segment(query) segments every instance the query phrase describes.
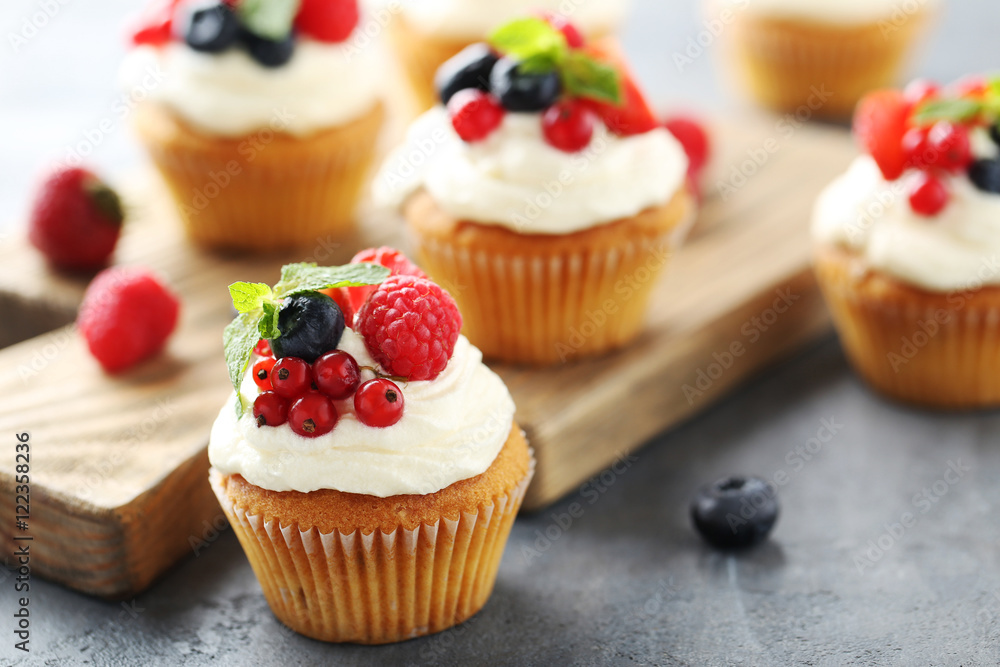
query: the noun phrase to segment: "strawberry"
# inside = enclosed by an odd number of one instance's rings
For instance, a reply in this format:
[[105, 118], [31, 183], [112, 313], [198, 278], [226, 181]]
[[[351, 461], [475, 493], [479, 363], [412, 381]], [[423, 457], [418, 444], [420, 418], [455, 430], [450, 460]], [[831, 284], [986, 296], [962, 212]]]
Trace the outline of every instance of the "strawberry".
[[61, 268], [79, 270], [95, 269], [104, 265], [112, 254], [118, 241], [124, 216], [119, 196], [89, 170], [81, 168], [65, 168], [52, 173], [38, 190], [29, 219], [29, 239], [53, 264]]
[[878, 90], [867, 95], [859, 102], [854, 118], [854, 133], [861, 147], [873, 157], [886, 180], [893, 181], [901, 176], [906, 166], [907, 155], [903, 145], [903, 137], [906, 132], [911, 107], [902, 92], [895, 90]]
[[696, 120], [690, 117], [677, 115], [667, 118], [662, 125], [677, 139], [684, 149], [689, 161], [688, 173], [697, 176], [703, 169], [708, 161], [711, 150], [710, 138], [704, 126]]
[[173, 19], [176, 8], [181, 0], [161, 0], [152, 5], [140, 18], [138, 23], [133, 30], [131, 37], [132, 44], [136, 46], [144, 45], [155, 46], [160, 46], [167, 43], [171, 40], [173, 32]]
[[342, 42], [350, 36], [359, 21], [359, 12], [357, 0], [302, 0], [301, 4], [295, 19], [295, 27], [303, 34], [319, 41], [333, 43]]
[[612, 133], [623, 136], [641, 134], [655, 129], [660, 124], [627, 66], [624, 56], [617, 47], [609, 42], [599, 42], [588, 46], [586, 50], [597, 59], [608, 62], [614, 66], [621, 74], [622, 104], [617, 105], [607, 102], [587, 101]]

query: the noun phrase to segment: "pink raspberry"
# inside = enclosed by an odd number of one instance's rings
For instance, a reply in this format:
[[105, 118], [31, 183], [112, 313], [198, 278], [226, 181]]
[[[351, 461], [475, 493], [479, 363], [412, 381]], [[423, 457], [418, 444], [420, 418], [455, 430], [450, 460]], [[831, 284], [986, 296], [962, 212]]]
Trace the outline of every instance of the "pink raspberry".
[[391, 374], [413, 380], [434, 380], [445, 368], [452, 355], [462, 324], [462, 318], [452, 297], [438, 285], [425, 278], [401, 275], [390, 277], [378, 286], [361, 308], [356, 319], [357, 329], [364, 339], [369, 352], [376, 361]]
[[[401, 275], [410, 275], [422, 278], [427, 278], [426, 274], [399, 250], [386, 246], [376, 248], [370, 248], [360, 251], [351, 259], [351, 263], [373, 263], [389, 268], [392, 276]], [[359, 312], [369, 295], [375, 291], [375, 286], [361, 286], [341, 289], [342, 298], [334, 297], [344, 312], [346, 322], [350, 325], [353, 321], [353, 315]]]

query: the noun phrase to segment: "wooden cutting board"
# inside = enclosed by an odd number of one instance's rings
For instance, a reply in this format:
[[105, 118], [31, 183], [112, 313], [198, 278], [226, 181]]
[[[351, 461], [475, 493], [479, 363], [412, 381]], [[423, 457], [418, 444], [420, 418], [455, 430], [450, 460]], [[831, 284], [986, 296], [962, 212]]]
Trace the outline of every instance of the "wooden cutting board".
[[[210, 254], [187, 245], [160, 182], [140, 177], [140, 185], [127, 189], [131, 218], [117, 255], [117, 263], [149, 265], [164, 274], [184, 299], [181, 322], [165, 354], [117, 378], [102, 373], [71, 325], [88, 278], [54, 274], [21, 237], [0, 243], [0, 346], [0, 382], [5, 389], [0, 408], [0, 431], [11, 444], [16, 433], [30, 432], [30, 518], [27, 532], [14, 529], [14, 446], [0, 457], [0, 534], [8, 554], [19, 544], [13, 537], [31, 535], [32, 572], [108, 599], [135, 595], [184, 555], [201, 551], [225, 524], [207, 481], [207, 441], [211, 423], [230, 390], [222, 355], [221, 332], [232, 316], [226, 286], [236, 280], [275, 282], [282, 263], [308, 258], [330, 264], [346, 262], [359, 247], [385, 243], [407, 247], [399, 222], [367, 214], [357, 238], [326, 240], [297, 254], [253, 259]], [[540, 371], [496, 366], [516, 399], [518, 416], [535, 450], [539, 466], [524, 507], [536, 511], [574, 489], [644, 442], [711, 404], [753, 374], [828, 332], [830, 324], [809, 267], [808, 216], [819, 189], [846, 166], [855, 152], [844, 130], [762, 122], [717, 128], [718, 157], [706, 183], [711, 194], [690, 237], [654, 294], [647, 333], [627, 350], [599, 359]]]

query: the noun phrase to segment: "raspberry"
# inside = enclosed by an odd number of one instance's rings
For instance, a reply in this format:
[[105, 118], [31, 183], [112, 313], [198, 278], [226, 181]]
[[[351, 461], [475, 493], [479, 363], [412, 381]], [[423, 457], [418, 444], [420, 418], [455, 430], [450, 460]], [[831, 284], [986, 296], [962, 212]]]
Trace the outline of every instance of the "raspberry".
[[[370, 248], [360, 251], [351, 259], [351, 263], [360, 263], [365, 262], [378, 264], [390, 269], [390, 275], [411, 275], [423, 278], [427, 277], [425, 273], [400, 251], [394, 248], [385, 246], [377, 248]], [[370, 294], [376, 290], [376, 285], [340, 288], [322, 291], [336, 301], [344, 314], [345, 320], [349, 326], [353, 323], [355, 316]]]
[[369, 352], [376, 361], [391, 374], [413, 380], [433, 380], [444, 370], [451, 356], [462, 325], [462, 319], [454, 300], [445, 290], [429, 280], [412, 276], [392, 276], [382, 283], [364, 304], [357, 316], [358, 331], [364, 339]]
[[176, 326], [179, 309], [179, 299], [168, 290], [156, 276], [146, 269], [137, 267], [113, 267], [100, 272], [88, 287], [80, 309], [77, 324], [93, 355], [108, 373], [122, 371], [158, 353]]
[[359, 20], [359, 10], [357, 0], [302, 0], [295, 22], [295, 27], [304, 34], [319, 41], [331, 43], [343, 42], [351, 35]]

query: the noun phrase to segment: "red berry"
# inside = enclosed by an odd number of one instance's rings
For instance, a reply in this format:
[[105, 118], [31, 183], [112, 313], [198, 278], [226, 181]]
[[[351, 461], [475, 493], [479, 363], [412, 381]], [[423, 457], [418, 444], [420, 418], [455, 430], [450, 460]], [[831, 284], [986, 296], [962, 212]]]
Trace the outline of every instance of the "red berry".
[[354, 397], [354, 406], [358, 419], [365, 425], [378, 428], [391, 426], [401, 419], [404, 408], [404, 400], [402, 392], [396, 384], [386, 379], [375, 379], [364, 383], [357, 391]]
[[623, 103], [619, 105], [603, 102], [589, 102], [608, 129], [616, 135], [627, 136], [645, 133], [655, 129], [659, 124], [647, 101], [635, 82], [630, 77], [623, 77], [622, 82]]
[[301, 358], [295, 357], [283, 357], [277, 361], [271, 369], [270, 380], [273, 390], [281, 396], [290, 399], [301, 396], [312, 389], [313, 381], [311, 366]]
[[542, 117], [542, 127], [545, 140], [552, 146], [562, 151], [570, 153], [577, 152], [587, 147], [591, 140], [593, 134], [595, 119], [595, 114], [587, 105], [575, 100], [570, 99], [559, 102], [547, 108]]
[[899, 90], [880, 90], [867, 95], [859, 102], [854, 118], [854, 132], [861, 147], [874, 158], [886, 180], [893, 181], [899, 178], [906, 166], [906, 155], [901, 142], [906, 131], [910, 107]]
[[81, 168], [65, 168], [52, 173], [38, 190], [29, 219], [29, 240], [54, 264], [62, 268], [83, 270], [99, 268], [105, 264], [115, 249], [124, 219], [123, 209], [117, 194], [88, 170]]
[[978, 75], [969, 75], [953, 83], [949, 88], [953, 90], [956, 95], [960, 97], [981, 97], [988, 91], [989, 84], [986, 78]]
[[[394, 248], [384, 246], [377, 248], [370, 248], [360, 251], [351, 259], [351, 263], [360, 263], [365, 262], [378, 264], [390, 269], [390, 275], [411, 275], [423, 278], [427, 277], [425, 273], [400, 251]], [[370, 294], [376, 289], [375, 285], [339, 288], [336, 290], [324, 291], [338, 302], [345, 316], [345, 320], [350, 326], [353, 322], [354, 317]], [[328, 292], [338, 292], [332, 295]]]
[[540, 16], [553, 27], [561, 32], [566, 39], [567, 45], [572, 49], [584, 47], [585, 41], [582, 35], [575, 25], [570, 22], [566, 17], [559, 14], [547, 11], [543, 11]]
[[253, 414], [258, 427], [267, 426], [275, 427], [283, 424], [288, 420], [289, 405], [288, 401], [273, 391], [264, 391], [258, 395], [253, 404]]
[[470, 88], [459, 91], [448, 101], [447, 108], [453, 127], [461, 139], [467, 142], [473, 142], [483, 140], [493, 132], [501, 123], [505, 115], [505, 111], [498, 100], [493, 95], [478, 89]]
[[303, 34], [319, 41], [335, 43], [344, 41], [350, 36], [359, 21], [359, 12], [357, 0], [302, 0], [294, 23], [296, 28]]
[[149, 8], [140, 19], [131, 36], [131, 41], [133, 45], [161, 46], [167, 43], [172, 39], [174, 14], [177, 6], [181, 0], [162, 0]]
[[928, 79], [916, 79], [907, 85], [903, 92], [903, 96], [906, 102], [914, 108], [925, 102], [938, 97], [940, 90], [940, 86], [936, 83]]
[[937, 215], [946, 205], [950, 197], [948, 190], [942, 181], [935, 175], [923, 172], [918, 175], [911, 188], [909, 198], [910, 204], [914, 212], [920, 215], [931, 217]]
[[973, 157], [968, 131], [965, 126], [953, 124], [947, 121], [939, 121], [928, 132], [927, 145], [933, 158], [933, 165], [945, 170], [953, 172], [959, 172], [965, 170], [972, 161]]
[[266, 357], [273, 356], [273, 353], [267, 340], [263, 338], [259, 340], [254, 349], [255, 354], [262, 357]]
[[288, 421], [292, 431], [304, 437], [318, 437], [330, 432], [335, 426], [339, 418], [337, 409], [328, 397], [318, 392], [308, 392], [293, 402], [288, 413]]
[[394, 276], [385, 280], [367, 300], [358, 314], [356, 323], [370, 353], [377, 362], [391, 374], [414, 380], [433, 380], [443, 371], [452, 355], [462, 324], [462, 318], [452, 297], [438, 285], [428, 280], [411, 276]]
[[260, 360], [254, 364], [252, 371], [253, 377], [256, 384], [262, 391], [267, 391], [273, 389], [270, 377], [273, 366], [276, 364], [276, 360], [273, 357]]
[[154, 274], [143, 268], [135, 267], [113, 267], [100, 272], [87, 288], [79, 313], [77, 324], [92, 353], [107, 372], [119, 372], [158, 353], [176, 326], [179, 309], [179, 301]]
[[664, 126], [678, 141], [684, 149], [689, 161], [688, 173], [695, 175], [701, 172], [708, 160], [710, 152], [710, 139], [703, 125], [694, 119], [683, 116], [674, 116], [664, 121]]
[[925, 169], [929, 167], [933, 161], [928, 140], [929, 129], [925, 127], [912, 127], [905, 132], [902, 141], [902, 145], [906, 159], [907, 167], [919, 169]]
[[313, 364], [313, 374], [315, 383], [319, 391], [336, 400], [344, 400], [356, 391], [360, 383], [360, 369], [354, 357], [344, 351], [334, 350], [319, 357]]

